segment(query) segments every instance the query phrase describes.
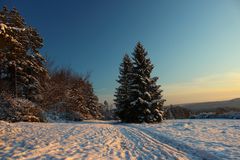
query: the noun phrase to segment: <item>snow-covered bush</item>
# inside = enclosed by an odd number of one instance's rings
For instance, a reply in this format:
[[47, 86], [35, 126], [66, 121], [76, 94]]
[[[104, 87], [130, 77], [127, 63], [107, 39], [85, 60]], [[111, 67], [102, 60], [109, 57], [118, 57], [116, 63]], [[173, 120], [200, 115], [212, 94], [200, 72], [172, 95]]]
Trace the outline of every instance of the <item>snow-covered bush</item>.
[[45, 110], [43, 114], [45, 119], [49, 122], [57, 122], [74, 121], [79, 121], [83, 120], [83, 116], [84, 117], [81, 113], [72, 111], [68, 109], [71, 108], [66, 105], [70, 105], [64, 102], [61, 102], [57, 103], [52, 105], [54, 106], [50, 106], [48, 110]]
[[101, 111], [101, 107], [98, 102], [98, 99], [94, 92], [92, 85], [86, 78], [73, 72], [71, 69], [62, 68], [57, 70], [50, 74], [51, 78], [48, 82], [45, 90], [43, 93], [43, 99], [42, 105], [47, 117], [51, 117], [50, 119], [56, 120], [60, 119], [65, 120], [76, 120], [78, 121], [84, 119], [101, 119], [102, 117]]
[[26, 99], [16, 98], [12, 98], [11, 96], [7, 96], [5, 97], [0, 97], [0, 120], [3, 120], [11, 122], [17, 122], [21, 121], [30, 122], [43, 122], [44, 120], [43, 116], [42, 115], [42, 111], [40, 108], [30, 101]]

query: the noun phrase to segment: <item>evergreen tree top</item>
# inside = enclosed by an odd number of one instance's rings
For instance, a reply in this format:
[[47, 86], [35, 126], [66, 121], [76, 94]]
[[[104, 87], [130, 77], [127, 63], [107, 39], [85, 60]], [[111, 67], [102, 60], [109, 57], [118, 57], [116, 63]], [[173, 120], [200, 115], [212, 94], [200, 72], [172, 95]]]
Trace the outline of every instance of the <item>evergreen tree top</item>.
[[147, 75], [145, 76], [150, 77], [150, 73], [151, 73], [154, 67], [152, 63], [151, 62], [150, 58], [147, 57], [148, 53], [147, 52], [143, 46], [140, 42], [137, 42], [136, 46], [133, 53], [132, 52], [133, 58], [133, 66], [134, 64], [133, 70], [136, 70], [133, 72], [141, 75]]
[[[119, 70], [121, 75], [124, 75], [128, 73], [132, 70], [132, 61], [128, 54], [125, 54], [123, 58], [122, 63], [121, 62]], [[119, 79], [121, 79], [120, 77]]]
[[144, 47], [141, 43], [142, 42], [137, 42], [136, 46], [134, 50], [134, 53], [133, 53], [135, 56], [140, 55], [147, 56], [148, 53], [146, 51]]
[[131, 62], [130, 56], [126, 53], [123, 58], [123, 62]]
[[15, 7], [11, 10], [8, 10], [8, 9], [5, 5], [2, 10], [1, 12], [0, 10], [0, 21], [1, 19], [0, 23], [1, 22], [9, 26], [10, 27], [15, 27], [22, 28], [26, 27], [26, 24], [24, 18], [20, 15], [18, 11]]

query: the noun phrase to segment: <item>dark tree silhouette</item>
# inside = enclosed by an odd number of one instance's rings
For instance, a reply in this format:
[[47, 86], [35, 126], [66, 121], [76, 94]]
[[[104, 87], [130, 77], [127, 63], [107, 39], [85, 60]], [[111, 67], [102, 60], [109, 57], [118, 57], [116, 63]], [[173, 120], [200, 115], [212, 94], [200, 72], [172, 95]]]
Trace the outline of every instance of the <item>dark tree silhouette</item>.
[[141, 123], [142, 122], [152, 123], [157, 122], [161, 122], [163, 118], [163, 111], [162, 107], [165, 100], [162, 98], [160, 86], [156, 84], [158, 77], [151, 77], [151, 73], [154, 67], [149, 58], [147, 58], [147, 53], [144, 48], [140, 42], [138, 42], [133, 53], [133, 63], [128, 56], [125, 56], [123, 62], [120, 67], [120, 74], [118, 82], [121, 84], [117, 89], [115, 102], [118, 109], [117, 114], [122, 121], [127, 122]]
[[119, 70], [120, 74], [118, 80], [116, 81], [120, 84], [119, 87], [116, 89], [115, 98], [116, 96], [115, 101], [117, 109], [116, 112], [117, 116], [123, 121], [128, 121], [129, 117], [128, 116], [130, 113], [130, 95], [129, 90], [130, 92], [130, 86], [129, 86], [131, 79], [130, 74], [132, 71], [132, 66], [133, 68], [132, 62], [129, 56], [126, 54], [123, 59], [123, 61], [120, 65], [120, 69]]

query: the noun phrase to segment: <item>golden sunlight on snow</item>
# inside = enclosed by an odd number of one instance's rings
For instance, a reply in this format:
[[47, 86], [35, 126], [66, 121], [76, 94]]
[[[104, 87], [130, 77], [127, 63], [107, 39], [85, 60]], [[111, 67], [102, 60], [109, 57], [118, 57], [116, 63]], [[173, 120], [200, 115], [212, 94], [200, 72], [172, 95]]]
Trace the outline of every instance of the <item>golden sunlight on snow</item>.
[[3, 159], [10, 157], [14, 159], [85, 159], [89, 160], [94, 159], [125, 159], [129, 160], [140, 159], [146, 160], [150, 159], [177, 160], [186, 160], [193, 159], [197, 160], [228, 159], [240, 158], [239, 147], [240, 134], [238, 134], [240, 130], [238, 120], [167, 120], [159, 124], [131, 124], [119, 123], [112, 121], [85, 121], [77, 123], [9, 123], [0, 121], [0, 157]]

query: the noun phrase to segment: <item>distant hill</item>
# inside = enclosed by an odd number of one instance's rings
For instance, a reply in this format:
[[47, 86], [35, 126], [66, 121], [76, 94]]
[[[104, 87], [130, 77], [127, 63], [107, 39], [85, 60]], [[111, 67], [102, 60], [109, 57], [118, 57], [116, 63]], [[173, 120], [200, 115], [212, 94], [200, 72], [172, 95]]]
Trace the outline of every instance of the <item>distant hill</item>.
[[240, 111], [240, 98], [237, 98], [235, 99], [223, 101], [206, 102], [197, 103], [193, 103], [178, 105], [180, 106], [187, 109], [191, 110], [193, 112], [213, 112], [220, 108], [223, 108], [227, 110], [231, 110]]

